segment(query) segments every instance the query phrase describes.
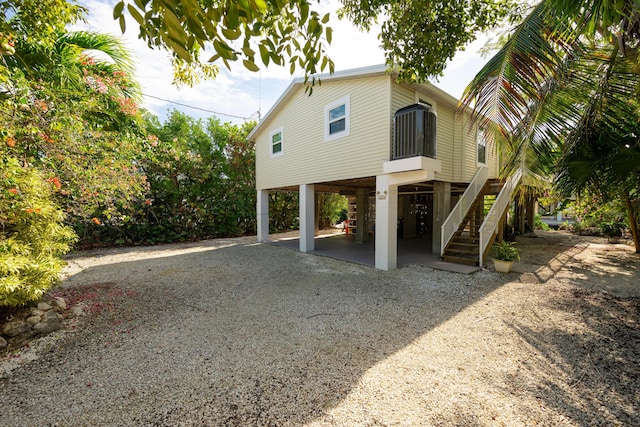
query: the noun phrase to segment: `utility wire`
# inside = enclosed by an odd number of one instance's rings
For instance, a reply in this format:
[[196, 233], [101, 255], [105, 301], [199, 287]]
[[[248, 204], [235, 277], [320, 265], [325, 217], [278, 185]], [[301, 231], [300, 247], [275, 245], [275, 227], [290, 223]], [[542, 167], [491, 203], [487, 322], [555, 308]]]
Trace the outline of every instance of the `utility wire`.
[[244, 120], [250, 120], [252, 117], [245, 117], [229, 114], [218, 112], [211, 110], [178, 102], [163, 98], [148, 94], [142, 93], [143, 96], [167, 102], [185, 107], [203, 111], [206, 112], [224, 116], [236, 118]]

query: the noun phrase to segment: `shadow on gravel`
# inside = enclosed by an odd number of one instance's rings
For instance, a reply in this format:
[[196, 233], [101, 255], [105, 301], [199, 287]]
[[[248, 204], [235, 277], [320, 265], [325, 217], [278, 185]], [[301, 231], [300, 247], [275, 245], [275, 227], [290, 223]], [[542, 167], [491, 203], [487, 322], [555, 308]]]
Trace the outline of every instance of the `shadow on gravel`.
[[523, 367], [535, 381], [523, 388], [521, 379], [504, 378], [504, 385], [513, 393], [526, 398], [533, 397], [579, 425], [636, 425], [639, 419], [640, 371], [640, 300], [636, 298], [619, 298], [607, 293], [585, 291], [580, 289], [574, 289], [570, 292], [558, 293], [556, 298], [550, 299], [553, 309], [565, 313], [566, 323], [553, 327], [531, 327], [519, 322], [510, 325], [535, 351], [533, 357], [523, 362]]
[[581, 253], [588, 247], [588, 243], [581, 240], [568, 240], [566, 235], [557, 233], [548, 233], [520, 236], [516, 240], [516, 247], [521, 250], [521, 258], [522, 264], [514, 264], [514, 271], [532, 274], [528, 279], [539, 283], [543, 283], [555, 278], [564, 269]]
[[468, 276], [413, 267], [388, 272], [304, 254], [271, 245], [242, 244], [218, 249], [208, 248], [182, 255], [134, 260], [89, 268], [67, 279], [66, 288], [79, 290], [73, 296], [88, 303], [101, 302], [99, 311], [87, 316], [79, 329], [66, 335], [37, 361], [0, 380], [0, 424], [4, 426], [33, 425], [213, 425], [236, 426], [301, 425], [322, 415], [342, 401], [367, 370], [513, 278], [491, 274]]

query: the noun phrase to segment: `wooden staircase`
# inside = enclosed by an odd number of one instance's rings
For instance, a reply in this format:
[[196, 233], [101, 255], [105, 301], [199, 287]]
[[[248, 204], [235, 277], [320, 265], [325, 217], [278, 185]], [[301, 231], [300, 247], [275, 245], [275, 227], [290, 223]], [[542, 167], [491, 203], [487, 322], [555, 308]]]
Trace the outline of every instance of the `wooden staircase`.
[[497, 180], [487, 180], [484, 186], [477, 196], [457, 230], [445, 248], [442, 257], [444, 261], [470, 265], [479, 265], [479, 231], [485, 216], [495, 201], [495, 196], [502, 190], [503, 183]]

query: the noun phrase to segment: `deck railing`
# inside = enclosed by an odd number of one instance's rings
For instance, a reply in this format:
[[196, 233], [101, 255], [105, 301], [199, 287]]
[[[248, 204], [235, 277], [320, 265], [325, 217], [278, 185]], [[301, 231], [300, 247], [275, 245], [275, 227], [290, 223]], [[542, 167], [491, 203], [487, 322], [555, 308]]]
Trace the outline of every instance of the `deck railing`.
[[508, 178], [490, 210], [483, 222], [479, 230], [479, 266], [482, 267], [484, 262], [484, 255], [488, 246], [495, 234], [501, 218], [511, 201], [512, 196], [522, 176], [522, 170], [518, 169], [515, 173]]
[[484, 186], [488, 178], [488, 168], [485, 166], [480, 166], [477, 171], [471, 182], [441, 227], [441, 243], [440, 247], [441, 251], [440, 255], [443, 255], [447, 244], [458, 229], [461, 223], [480, 192]]

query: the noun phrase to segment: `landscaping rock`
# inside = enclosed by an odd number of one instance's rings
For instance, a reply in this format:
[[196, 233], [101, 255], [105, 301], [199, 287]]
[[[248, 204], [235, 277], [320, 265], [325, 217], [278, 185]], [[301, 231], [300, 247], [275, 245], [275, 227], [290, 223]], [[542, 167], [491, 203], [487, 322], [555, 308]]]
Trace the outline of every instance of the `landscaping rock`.
[[54, 306], [63, 310], [65, 310], [67, 309], [67, 305], [65, 300], [61, 297], [55, 297], [53, 301]]
[[33, 331], [41, 335], [45, 335], [62, 328], [62, 321], [53, 321], [51, 322], [41, 322], [33, 326]]
[[3, 326], [2, 330], [2, 334], [10, 337], [14, 337], [27, 332], [31, 331], [31, 325], [28, 323], [21, 320], [16, 320], [18, 321], [13, 321], [8, 323]]
[[55, 311], [51, 310], [51, 311], [46, 312], [42, 318], [42, 321], [46, 322], [57, 321], [62, 321], [62, 316], [61, 316], [57, 313]]
[[31, 311], [31, 315], [34, 316], [42, 316], [44, 315], [46, 311], [40, 310], [36, 308], [32, 308]]
[[44, 335], [59, 329], [62, 327], [62, 317], [56, 313], [52, 309], [43, 316], [42, 321], [38, 323], [33, 326], [33, 330], [38, 333]]
[[8, 344], [6, 340], [4, 338], [0, 337], [0, 349], [4, 349]]
[[50, 310], [53, 307], [47, 303], [43, 302], [42, 302], [37, 304], [39, 305], [37, 306], [39, 310], [46, 311]]
[[29, 317], [26, 320], [27, 323], [31, 325], [34, 325], [42, 321], [42, 317], [38, 315], [34, 315]]

